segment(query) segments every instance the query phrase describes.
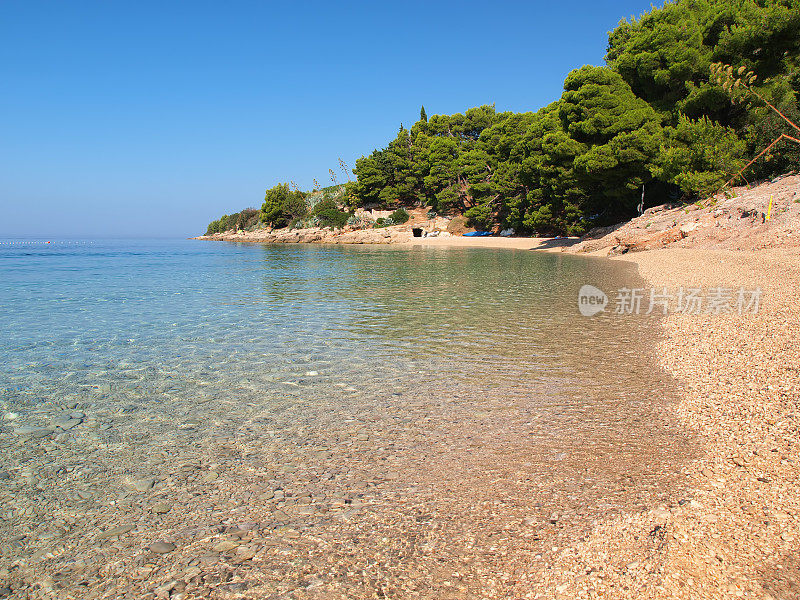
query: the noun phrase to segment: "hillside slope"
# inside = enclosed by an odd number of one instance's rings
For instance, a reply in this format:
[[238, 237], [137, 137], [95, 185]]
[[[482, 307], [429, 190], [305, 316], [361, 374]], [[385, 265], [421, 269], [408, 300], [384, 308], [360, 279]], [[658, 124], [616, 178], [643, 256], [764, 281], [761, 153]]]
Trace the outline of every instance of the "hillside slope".
[[701, 202], [687, 206], [675, 206], [663, 205], [647, 209], [643, 215], [622, 224], [590, 231], [579, 243], [569, 248], [567, 252], [610, 254], [618, 254], [667, 247], [720, 248], [734, 250], [752, 250], [777, 247], [800, 248], [800, 173], [783, 176], [750, 188], [742, 187], [734, 188], [733, 198], [718, 194]]

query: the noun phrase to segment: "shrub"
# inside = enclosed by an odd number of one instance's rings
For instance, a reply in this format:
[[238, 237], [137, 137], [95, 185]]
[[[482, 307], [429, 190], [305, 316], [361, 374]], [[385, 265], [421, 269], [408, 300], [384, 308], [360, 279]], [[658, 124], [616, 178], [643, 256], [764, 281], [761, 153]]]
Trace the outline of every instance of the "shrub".
[[409, 213], [402, 208], [399, 208], [391, 214], [389, 218], [394, 222], [392, 223], [401, 224], [406, 223], [410, 218]]
[[335, 208], [330, 209], [323, 209], [315, 214], [319, 218], [321, 226], [326, 227], [339, 228], [343, 228], [347, 223], [352, 214], [340, 210]]
[[259, 211], [254, 208], [246, 208], [239, 213], [236, 221], [235, 228], [238, 230], [246, 230], [254, 226], [258, 223]]
[[374, 228], [379, 228], [388, 227], [396, 224], [390, 216], [385, 218], [378, 218], [375, 222]]
[[205, 235], [211, 235], [219, 232], [219, 228], [220, 222], [219, 220], [216, 220], [209, 223]]
[[284, 227], [294, 220], [308, 215], [308, 209], [305, 199], [305, 195], [299, 191], [290, 191], [288, 184], [279, 184], [266, 191], [264, 204], [261, 209], [261, 221], [276, 227]]
[[347, 222], [347, 225], [362, 229], [374, 226], [375, 222], [369, 215], [365, 214], [358, 216], [354, 215], [349, 218]]
[[322, 226], [319, 217], [314, 215], [315, 216], [311, 216], [302, 218], [297, 218], [291, 221], [288, 225], [289, 229], [304, 229]]
[[326, 192], [325, 196], [318, 202], [314, 206], [311, 214], [319, 215], [323, 211], [334, 210], [338, 210], [339, 207], [335, 199]]
[[224, 215], [217, 220], [211, 222], [208, 226], [206, 235], [210, 235], [216, 233], [222, 233], [236, 228], [236, 219], [238, 218], [239, 212], [232, 215]]
[[211, 235], [215, 233], [222, 233], [229, 231], [247, 230], [256, 226], [258, 222], [259, 211], [254, 208], [247, 208], [239, 212], [228, 215], [223, 215], [221, 218], [211, 222], [208, 226], [205, 235]]
[[353, 214], [340, 210], [334, 195], [326, 191], [324, 197], [313, 208], [312, 215], [318, 219], [321, 227], [343, 228]]
[[346, 184], [344, 184], [344, 190], [345, 202], [349, 208], [354, 209], [358, 207], [362, 202], [358, 197], [356, 193], [357, 186], [356, 182], [349, 182]]

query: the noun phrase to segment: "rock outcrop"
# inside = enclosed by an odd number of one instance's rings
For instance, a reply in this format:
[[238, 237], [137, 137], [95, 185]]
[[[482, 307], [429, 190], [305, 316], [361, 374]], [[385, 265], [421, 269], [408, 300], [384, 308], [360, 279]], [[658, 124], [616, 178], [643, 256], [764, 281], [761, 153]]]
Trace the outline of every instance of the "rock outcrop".
[[751, 250], [776, 247], [800, 247], [800, 175], [787, 175], [751, 188], [745, 187], [735, 188], [733, 197], [718, 194], [701, 202], [683, 206], [663, 205], [647, 209], [643, 215], [623, 224], [592, 230], [577, 244], [565, 250], [572, 253], [595, 253], [612, 255], [668, 247], [721, 248], [735, 250]]

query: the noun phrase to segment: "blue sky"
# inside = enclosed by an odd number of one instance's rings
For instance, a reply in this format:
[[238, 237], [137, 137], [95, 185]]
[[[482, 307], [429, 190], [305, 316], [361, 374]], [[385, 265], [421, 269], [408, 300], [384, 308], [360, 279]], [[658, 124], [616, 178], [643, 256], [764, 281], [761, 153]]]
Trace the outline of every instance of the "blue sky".
[[303, 3], [284, 2], [2, 1], [0, 10], [0, 236], [186, 236], [201, 233], [210, 220], [248, 206], [260, 206], [265, 188], [290, 179], [310, 189], [313, 177], [326, 184], [340, 157], [352, 166], [356, 158], [388, 143], [400, 126], [415, 123], [422, 103], [429, 115], [462, 112], [472, 106], [495, 103], [498, 110], [533, 111], [559, 97], [566, 73], [585, 64], [602, 64], [609, 31], [622, 19], [650, 8], [650, 1], [491, 2]]

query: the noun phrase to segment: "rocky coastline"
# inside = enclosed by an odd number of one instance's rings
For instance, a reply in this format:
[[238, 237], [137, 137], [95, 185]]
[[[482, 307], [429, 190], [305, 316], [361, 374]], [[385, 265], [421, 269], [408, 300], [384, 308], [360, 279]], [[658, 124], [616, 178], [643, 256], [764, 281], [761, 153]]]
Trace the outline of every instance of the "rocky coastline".
[[463, 217], [426, 219], [422, 210], [412, 210], [409, 223], [380, 228], [359, 229], [355, 228], [259, 229], [252, 231], [229, 232], [191, 238], [200, 240], [260, 243], [375, 244], [412, 244], [529, 249], [601, 256], [611, 256], [667, 248], [687, 248], [745, 250], [800, 247], [800, 175], [790, 174], [753, 187], [745, 186], [734, 188], [731, 195], [719, 194], [690, 205], [662, 205], [648, 208], [641, 216], [613, 226], [593, 229], [581, 238], [550, 237], [498, 236], [465, 238], [462, 233], [472, 230], [465, 226]]

